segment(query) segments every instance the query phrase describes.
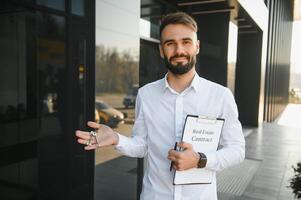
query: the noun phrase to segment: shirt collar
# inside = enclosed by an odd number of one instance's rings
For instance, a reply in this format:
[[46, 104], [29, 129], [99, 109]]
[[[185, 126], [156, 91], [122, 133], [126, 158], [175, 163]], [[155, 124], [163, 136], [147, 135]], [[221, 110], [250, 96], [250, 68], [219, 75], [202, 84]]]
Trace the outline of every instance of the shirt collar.
[[196, 91], [194, 92], [198, 92], [198, 91], [200, 87], [200, 80], [201, 82], [200, 78], [201, 79], [197, 73], [196, 72], [190, 86], [191, 87]]
[[[199, 92], [198, 91], [200, 87], [200, 83], [201, 79], [197, 73], [196, 72], [191, 83], [189, 87], [184, 90], [185, 91], [189, 88], [193, 88], [195, 92]], [[166, 73], [164, 79], [164, 88], [163, 92], [164, 92], [168, 89], [174, 93], [178, 93], [173, 89], [171, 88], [167, 80], [167, 77], [168, 73]]]

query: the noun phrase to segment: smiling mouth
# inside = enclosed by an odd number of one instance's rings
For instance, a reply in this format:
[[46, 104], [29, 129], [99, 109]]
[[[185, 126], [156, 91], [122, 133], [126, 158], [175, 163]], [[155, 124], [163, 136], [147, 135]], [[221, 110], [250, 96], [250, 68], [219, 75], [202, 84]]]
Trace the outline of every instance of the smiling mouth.
[[175, 57], [171, 59], [173, 60], [171, 61], [178, 62], [184, 62], [188, 60], [186, 57]]

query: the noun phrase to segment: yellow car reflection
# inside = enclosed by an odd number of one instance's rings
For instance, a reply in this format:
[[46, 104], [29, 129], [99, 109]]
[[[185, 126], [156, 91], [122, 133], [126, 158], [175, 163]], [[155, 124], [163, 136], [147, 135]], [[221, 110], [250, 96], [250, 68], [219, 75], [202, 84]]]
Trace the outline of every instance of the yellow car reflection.
[[100, 122], [99, 114], [96, 108], [95, 111], [95, 122], [98, 123]]
[[111, 127], [117, 127], [118, 125], [119, 124], [124, 122], [124, 114], [104, 102], [100, 100], [96, 100], [95, 103], [95, 109], [97, 110], [99, 118], [99, 123], [107, 125]]

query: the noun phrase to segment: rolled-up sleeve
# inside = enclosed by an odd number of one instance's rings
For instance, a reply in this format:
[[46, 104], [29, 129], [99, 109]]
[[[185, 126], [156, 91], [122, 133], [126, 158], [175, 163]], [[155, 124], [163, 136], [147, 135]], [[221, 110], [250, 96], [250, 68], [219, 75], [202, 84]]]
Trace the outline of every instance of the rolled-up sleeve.
[[225, 119], [225, 120], [220, 140], [220, 147], [218, 151], [209, 153], [206, 154], [207, 158], [207, 163], [206, 168], [210, 170], [219, 171], [221, 170], [239, 163], [243, 161], [245, 157], [245, 140], [243, 135], [241, 123], [238, 119], [238, 113], [237, 106], [235, 102], [234, 98], [230, 90], [228, 88], [224, 95], [223, 102], [221, 110], [221, 115], [220, 117]]
[[119, 152], [125, 155], [132, 157], [137, 157], [141, 158], [145, 156], [147, 153], [147, 142], [146, 144], [147, 136], [147, 129], [145, 123], [145, 119], [144, 115], [142, 102], [140, 92], [138, 92], [136, 100], [135, 119], [131, 137], [127, 137], [123, 135], [118, 133], [119, 138], [119, 142], [115, 147]]

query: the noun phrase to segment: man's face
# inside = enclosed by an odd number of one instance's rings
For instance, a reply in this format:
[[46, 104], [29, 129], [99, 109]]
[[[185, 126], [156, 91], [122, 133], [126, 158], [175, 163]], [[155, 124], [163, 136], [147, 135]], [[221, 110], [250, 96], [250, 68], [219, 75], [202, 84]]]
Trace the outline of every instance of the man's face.
[[165, 63], [168, 70], [174, 74], [184, 74], [191, 70], [195, 66], [196, 60], [196, 56], [199, 51], [199, 41], [197, 40], [197, 36], [195, 31], [189, 27], [181, 24], [171, 24], [166, 26], [163, 30], [161, 34], [161, 42], [159, 46], [160, 50], [161, 57], [164, 58]]

